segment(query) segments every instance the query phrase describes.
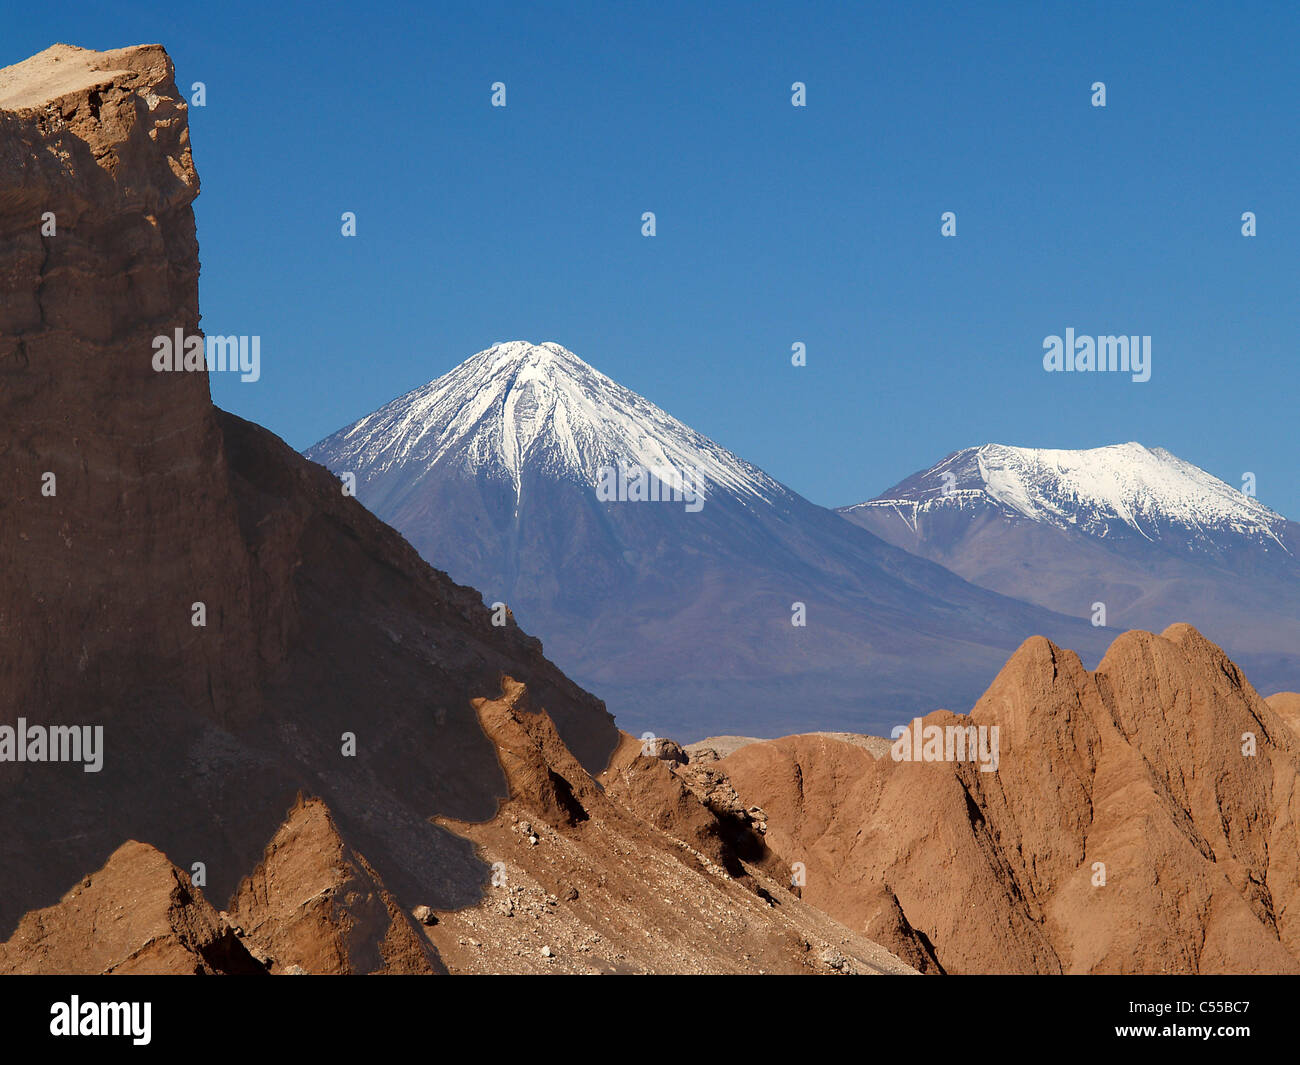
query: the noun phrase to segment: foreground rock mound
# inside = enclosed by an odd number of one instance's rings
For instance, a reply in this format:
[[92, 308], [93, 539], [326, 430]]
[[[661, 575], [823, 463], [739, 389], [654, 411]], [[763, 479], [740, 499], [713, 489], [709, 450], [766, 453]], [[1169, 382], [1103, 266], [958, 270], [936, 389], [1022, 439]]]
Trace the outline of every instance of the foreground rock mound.
[[[511, 792], [494, 819], [478, 824], [446, 822], [446, 827], [473, 841], [491, 870], [487, 896], [476, 906], [438, 913], [425, 932], [452, 973], [731, 973], [854, 974], [911, 973], [911, 969], [892, 954], [795, 897], [765, 864], [749, 864], [707, 829], [717, 819], [689, 789], [676, 792], [670, 819], [663, 819], [662, 791], [616, 790], [611, 779], [621, 773], [617, 754], [602, 788], [566, 749], [546, 713], [534, 709], [527, 689], [506, 677], [499, 698], [475, 703], [486, 733], [494, 740]], [[631, 757], [645, 773], [652, 758]], [[646, 809], [637, 809], [636, 799], [649, 797]]]
[[[58, 906], [26, 916], [11, 941], [0, 946], [0, 972], [126, 972], [302, 975], [473, 973], [669, 973], [910, 974], [914, 971], [886, 950], [802, 902], [763, 869], [740, 862], [724, 867], [683, 839], [647, 824], [635, 811], [610, 799], [564, 745], [546, 713], [532, 710], [525, 686], [505, 677], [499, 699], [479, 699], [475, 708], [506, 775], [511, 797], [489, 821], [473, 825], [448, 820], [444, 826], [477, 850], [489, 872], [478, 904], [440, 912], [421, 902], [404, 910], [364, 857], [347, 844], [323, 801], [299, 798], [267, 849], [264, 859], [240, 885], [227, 913], [215, 912], [185, 876], [152, 847], [125, 844], [105, 868], [73, 889]], [[697, 803], [674, 828], [706, 823], [704, 807], [688, 792], [683, 804]]]
[[1134, 631], [1117, 638], [1095, 673], [1087, 672], [1074, 654], [1037, 637], [1021, 646], [967, 718], [936, 710], [924, 725], [999, 727], [1000, 760], [994, 773], [967, 761], [896, 761], [825, 738], [796, 737], [744, 746], [721, 763], [744, 799], [768, 811], [768, 842], [787, 858], [807, 863], [805, 898], [925, 970], [948, 972], [1121, 973], [1300, 973], [1300, 741], [1222, 651], [1189, 626], [1176, 624], [1159, 636]]
[[323, 801], [300, 799], [270, 844], [262, 864], [242, 882], [231, 905], [231, 916], [242, 934], [257, 947], [273, 974], [300, 972], [322, 975], [375, 974], [427, 974], [444, 971], [433, 950], [364, 857], [345, 844]]
[[26, 915], [9, 941], [0, 945], [0, 975], [78, 973], [102, 975], [266, 974], [265, 966], [252, 955], [233, 929], [186, 876], [153, 847], [133, 841], [121, 845], [103, 868], [82, 880], [57, 905]]

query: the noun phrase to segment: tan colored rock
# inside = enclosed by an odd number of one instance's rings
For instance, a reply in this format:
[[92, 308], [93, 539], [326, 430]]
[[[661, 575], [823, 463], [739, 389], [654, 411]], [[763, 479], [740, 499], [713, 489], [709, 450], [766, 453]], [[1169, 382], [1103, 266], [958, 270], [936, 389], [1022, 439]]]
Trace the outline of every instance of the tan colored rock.
[[266, 856], [254, 872], [241, 883], [232, 904], [232, 916], [249, 940], [271, 961], [270, 971], [275, 975], [292, 969], [314, 975], [380, 974], [430, 974], [444, 971], [434, 950], [364, 858], [344, 842], [324, 802], [300, 798], [267, 848]]
[[[824, 738], [797, 737], [745, 746], [721, 763], [744, 799], [761, 803], [769, 814], [768, 840], [783, 856], [806, 863], [808, 881], [802, 896], [918, 964], [919, 958], [886, 930], [903, 920], [945, 972], [1227, 972], [1300, 972], [1300, 743], [1222, 652], [1188, 625], [1174, 625], [1161, 636], [1133, 631], [1117, 638], [1095, 673], [1087, 672], [1074, 654], [1035, 637], [1017, 651], [967, 718], [936, 710], [925, 724], [999, 726], [1001, 764], [989, 774], [968, 762], [897, 762]], [[1256, 754], [1242, 754], [1246, 735], [1255, 737]]]
[[[761, 738], [745, 736], [716, 736], [686, 746], [684, 750], [691, 760], [715, 761], [730, 755], [741, 748], [750, 744], [764, 742]], [[891, 742], [881, 737], [855, 733], [820, 731], [803, 735], [819, 736], [838, 740], [868, 749], [875, 757], [887, 756]]]
[[21, 974], [177, 975], [196, 974], [265, 975], [265, 971], [198, 888], [160, 852], [144, 843], [129, 841], [116, 850], [105, 865], [66, 893], [58, 904], [25, 915], [10, 940], [0, 945], [0, 975]]
[[1292, 692], [1280, 692], [1267, 697], [1266, 701], [1270, 707], [1296, 734], [1300, 736], [1300, 693]]

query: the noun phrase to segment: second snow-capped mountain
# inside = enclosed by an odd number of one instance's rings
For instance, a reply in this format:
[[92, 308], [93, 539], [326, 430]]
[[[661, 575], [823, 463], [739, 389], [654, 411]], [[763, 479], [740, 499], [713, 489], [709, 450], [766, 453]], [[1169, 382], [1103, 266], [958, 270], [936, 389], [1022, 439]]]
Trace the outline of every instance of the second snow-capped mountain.
[[1231, 653], [1263, 691], [1300, 686], [1300, 527], [1236, 488], [1164, 449], [1128, 443], [1083, 450], [1033, 449], [990, 444], [958, 451], [869, 501], [841, 509], [844, 516], [891, 543], [945, 566], [976, 584], [1068, 614], [1101, 618], [1112, 629], [1142, 628], [1158, 631], [1179, 620], [1194, 624]]
[[1178, 550], [1213, 553], [1236, 551], [1248, 543], [1289, 556], [1294, 552], [1285, 541], [1289, 522], [1260, 502], [1162, 448], [1150, 449], [1133, 442], [1084, 450], [1034, 449], [991, 444], [955, 452], [924, 472], [912, 476], [878, 498], [843, 510], [850, 517], [865, 518], [868, 512], [892, 512], [909, 524], [933, 520], [942, 512], [996, 512], [1011, 521], [1024, 520], [1114, 541], [1136, 539]]

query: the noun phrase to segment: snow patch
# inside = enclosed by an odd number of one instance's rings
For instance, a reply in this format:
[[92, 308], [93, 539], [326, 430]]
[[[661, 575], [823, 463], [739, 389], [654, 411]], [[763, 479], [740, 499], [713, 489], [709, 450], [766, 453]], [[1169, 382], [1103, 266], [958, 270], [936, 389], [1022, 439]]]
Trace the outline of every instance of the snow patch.
[[967, 505], [972, 492], [980, 493], [1006, 512], [1031, 520], [1104, 537], [1121, 525], [1154, 542], [1171, 533], [1202, 541], [1223, 533], [1270, 541], [1287, 550], [1279, 536], [1286, 519], [1251, 497], [1162, 448], [1150, 449], [1136, 442], [1082, 450], [1037, 449], [991, 444], [958, 452], [888, 494], [861, 506], [896, 506], [904, 500], [919, 506]]
[[786, 493], [777, 481], [598, 371], [557, 343], [502, 342], [474, 355], [447, 374], [395, 400], [309, 449], [307, 456], [334, 469], [353, 469], [360, 481], [394, 469], [406, 469], [414, 479], [439, 465], [454, 464], [473, 477], [498, 475], [510, 478], [519, 504], [525, 470], [534, 469], [596, 487], [601, 467], [634, 465], [648, 468], [694, 468], [702, 475], [704, 496], [721, 489], [740, 497], [770, 502]]

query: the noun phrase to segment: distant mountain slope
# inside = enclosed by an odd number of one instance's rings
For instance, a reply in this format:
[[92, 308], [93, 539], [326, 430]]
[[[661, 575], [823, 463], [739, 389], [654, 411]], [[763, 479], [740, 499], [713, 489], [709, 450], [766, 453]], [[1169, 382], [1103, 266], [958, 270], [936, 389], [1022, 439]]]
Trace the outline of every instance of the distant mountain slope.
[[1065, 613], [1091, 617], [1096, 603], [1105, 603], [1107, 627], [1159, 629], [1178, 620], [1193, 623], [1226, 647], [1264, 690], [1300, 685], [1300, 526], [1203, 470], [1161, 449], [1130, 443], [1088, 450], [1068, 451], [986, 445], [956, 452], [867, 502], [840, 509], [841, 514], [889, 542], [945, 566], [976, 584]]
[[[977, 589], [938, 566], [916, 559], [812, 503], [555, 344], [510, 342], [480, 352], [444, 376], [394, 401], [305, 452], [338, 474], [354, 473], [360, 501], [402, 532], [430, 562], [511, 607], [521, 625], [541, 638], [553, 659], [607, 701], [625, 728], [696, 738], [724, 732], [752, 733], [816, 727], [877, 731], [919, 709], [972, 702], [1023, 637], [1036, 633], [1068, 633], [1071, 642], [1098, 658], [1104, 643], [1089, 626]], [[670, 484], [684, 469], [701, 488], [702, 504], [601, 499], [602, 469], [651, 468]], [[807, 626], [793, 626], [794, 603], [804, 603]]]

